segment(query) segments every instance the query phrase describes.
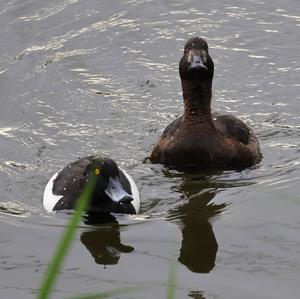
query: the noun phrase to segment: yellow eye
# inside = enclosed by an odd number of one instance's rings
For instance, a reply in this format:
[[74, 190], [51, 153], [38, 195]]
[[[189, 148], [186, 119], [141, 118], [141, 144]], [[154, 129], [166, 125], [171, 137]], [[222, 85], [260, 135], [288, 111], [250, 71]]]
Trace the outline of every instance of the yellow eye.
[[100, 169], [96, 168], [94, 172], [96, 176], [99, 176], [100, 172]]

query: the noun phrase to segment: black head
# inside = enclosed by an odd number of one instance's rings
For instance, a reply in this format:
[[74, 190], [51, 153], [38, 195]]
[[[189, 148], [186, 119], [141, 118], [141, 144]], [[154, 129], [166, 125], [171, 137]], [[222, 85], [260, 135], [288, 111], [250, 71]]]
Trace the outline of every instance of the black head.
[[[102, 177], [107, 178], [108, 178], [111, 176], [117, 176], [119, 173], [118, 167], [116, 162], [112, 159], [105, 157], [96, 156], [92, 158], [90, 166], [94, 170], [97, 172], [95, 174]], [[97, 168], [101, 172], [96, 171]]]
[[186, 80], [198, 80], [203, 81], [207, 80], [211, 81], [213, 78], [214, 68], [214, 64], [208, 52], [208, 45], [206, 41], [202, 38], [198, 37], [193, 37], [188, 40], [185, 45], [183, 57], [181, 59], [179, 66], [179, 70], [181, 79]]
[[95, 190], [91, 205], [91, 209], [93, 209], [96, 211], [111, 212], [122, 213], [136, 213], [131, 203], [133, 199], [131, 195], [130, 190], [128, 190], [128, 184], [122, 180], [123, 177], [120, 172], [117, 163], [113, 159], [96, 156], [92, 158], [90, 163], [86, 170], [86, 174], [88, 179], [91, 175], [95, 175], [97, 178]]
[[113, 159], [100, 157], [101, 156], [96, 156], [91, 158], [91, 162], [86, 169], [85, 174], [87, 178], [92, 175], [95, 175], [97, 178], [96, 188], [102, 190], [106, 188], [108, 184], [110, 176], [111, 177], [116, 177], [119, 175], [119, 171], [118, 167], [116, 163]]

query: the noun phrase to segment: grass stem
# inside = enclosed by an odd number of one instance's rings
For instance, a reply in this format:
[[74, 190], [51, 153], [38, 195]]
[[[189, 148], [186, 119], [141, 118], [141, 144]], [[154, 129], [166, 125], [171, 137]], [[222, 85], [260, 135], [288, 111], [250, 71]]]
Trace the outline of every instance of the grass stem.
[[71, 218], [69, 223], [64, 232], [61, 238], [51, 261], [48, 269], [39, 289], [37, 299], [48, 299], [51, 292], [54, 284], [58, 276], [60, 269], [61, 268], [66, 255], [70, 247], [71, 243], [75, 236], [77, 228], [80, 223], [82, 216], [89, 204], [90, 199], [95, 186], [96, 181], [96, 177], [91, 176], [90, 182], [86, 185], [82, 193], [77, 201], [76, 207], [74, 213]]

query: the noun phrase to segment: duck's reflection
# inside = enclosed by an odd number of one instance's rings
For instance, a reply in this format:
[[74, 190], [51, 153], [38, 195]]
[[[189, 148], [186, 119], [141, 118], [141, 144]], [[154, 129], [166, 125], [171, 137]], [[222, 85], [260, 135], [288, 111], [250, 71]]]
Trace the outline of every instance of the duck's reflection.
[[181, 191], [187, 199], [187, 203], [177, 208], [173, 209], [170, 213], [169, 218], [179, 222], [182, 233], [182, 243], [178, 260], [193, 272], [200, 273], [209, 273], [214, 267], [218, 248], [218, 244], [213, 231], [212, 225], [210, 221], [213, 217], [221, 212], [225, 208], [226, 204], [215, 204], [211, 202], [217, 192], [215, 187], [214, 189], [210, 183], [206, 182], [201, 179], [190, 176], [186, 176], [179, 191]]
[[[90, 230], [83, 232], [80, 237], [81, 241], [91, 254], [97, 264], [110, 265], [117, 264], [120, 258], [122, 253], [127, 253], [131, 252], [135, 249], [130, 246], [121, 243], [120, 234], [120, 227], [118, 222], [114, 216], [108, 214], [100, 215], [98, 214], [96, 215], [88, 214], [85, 220], [85, 224], [94, 225], [96, 226]], [[96, 219], [101, 219], [101, 224], [100, 222]], [[96, 225], [102, 225], [97, 227]]]
[[205, 299], [205, 298], [202, 292], [197, 291], [193, 291], [189, 293], [188, 296], [195, 299]]

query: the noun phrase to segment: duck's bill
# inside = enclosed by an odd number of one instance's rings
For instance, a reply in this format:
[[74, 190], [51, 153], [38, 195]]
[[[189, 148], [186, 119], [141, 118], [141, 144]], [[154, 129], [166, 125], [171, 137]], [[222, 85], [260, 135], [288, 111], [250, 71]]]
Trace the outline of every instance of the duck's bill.
[[108, 184], [105, 190], [105, 192], [113, 202], [121, 204], [127, 204], [133, 201], [133, 197], [125, 191], [118, 177], [110, 177], [109, 180]]
[[203, 70], [207, 71], [208, 70], [206, 66], [205, 65], [205, 61], [206, 59], [203, 54], [194, 51], [190, 51], [188, 58], [188, 59], [189, 64], [190, 62], [189, 71], [198, 71]]

